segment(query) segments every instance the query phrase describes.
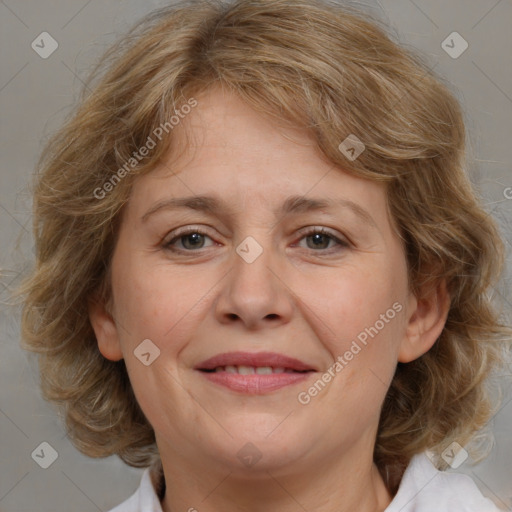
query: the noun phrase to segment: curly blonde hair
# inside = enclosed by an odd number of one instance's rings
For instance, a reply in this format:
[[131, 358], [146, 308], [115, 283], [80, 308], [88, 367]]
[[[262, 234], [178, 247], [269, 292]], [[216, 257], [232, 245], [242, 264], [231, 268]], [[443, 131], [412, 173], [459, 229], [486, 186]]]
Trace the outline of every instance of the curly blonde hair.
[[[187, 100], [217, 84], [230, 88], [257, 110], [278, 121], [309, 129], [327, 160], [356, 176], [387, 182], [389, 209], [404, 242], [411, 290], [420, 295], [444, 279], [452, 299], [445, 328], [431, 350], [409, 364], [399, 363], [383, 405], [373, 457], [390, 490], [394, 491], [412, 455], [428, 449], [439, 455], [453, 439], [464, 446], [486, 425], [498, 404], [491, 392], [490, 378], [503, 362], [505, 350], [510, 346], [510, 330], [502, 324], [486, 292], [497, 283], [503, 261], [503, 246], [495, 224], [479, 204], [464, 170], [465, 136], [462, 112], [453, 95], [420, 59], [393, 41], [379, 23], [361, 12], [319, 0], [237, 0], [229, 2], [200, 0], [183, 2], [153, 13], [110, 49], [91, 76], [92, 89], [60, 131], [50, 140], [41, 158], [34, 193], [35, 268], [23, 285], [22, 335], [25, 348], [38, 352], [44, 397], [62, 406], [69, 435], [79, 450], [95, 458], [116, 454], [132, 466], [148, 466], [158, 457], [153, 430], [136, 402], [123, 361], [113, 362], [101, 357], [88, 315], [87, 302], [93, 295], [110, 304], [110, 265], [121, 215], [135, 177], [151, 171], [170, 148], [172, 130], [167, 130], [162, 140], [98, 198], [98, 193], [135, 153]], [[351, 134], [364, 141], [365, 151], [351, 162], [338, 147]]]

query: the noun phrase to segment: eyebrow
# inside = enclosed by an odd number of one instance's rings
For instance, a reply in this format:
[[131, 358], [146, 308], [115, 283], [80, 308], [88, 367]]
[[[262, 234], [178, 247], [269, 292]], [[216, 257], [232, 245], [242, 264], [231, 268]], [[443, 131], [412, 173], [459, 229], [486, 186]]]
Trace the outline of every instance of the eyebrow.
[[[358, 204], [350, 200], [341, 198], [335, 200], [331, 199], [309, 198], [302, 196], [289, 196], [280, 207], [274, 210], [275, 217], [282, 215], [303, 213], [340, 206], [351, 210], [359, 219], [377, 229], [376, 223], [368, 211]], [[221, 211], [228, 211], [229, 209], [225, 203], [221, 200], [212, 196], [191, 196], [179, 198], [171, 198], [158, 202], [145, 213], [141, 218], [142, 222], [146, 222], [149, 217], [162, 210], [170, 210], [184, 208], [215, 214]]]

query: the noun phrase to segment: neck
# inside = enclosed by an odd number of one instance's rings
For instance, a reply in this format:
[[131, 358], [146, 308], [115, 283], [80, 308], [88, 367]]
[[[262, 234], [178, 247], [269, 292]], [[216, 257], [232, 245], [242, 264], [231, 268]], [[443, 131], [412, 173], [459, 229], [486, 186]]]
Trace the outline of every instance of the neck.
[[244, 471], [204, 462], [191, 464], [192, 457], [181, 457], [176, 453], [169, 454], [168, 458], [162, 452], [163, 470], [167, 484], [162, 506], [164, 512], [173, 512], [182, 510], [204, 512], [265, 512], [269, 510], [278, 510], [282, 512], [295, 512], [299, 510], [330, 512], [383, 512], [391, 501], [392, 497], [369, 453], [367, 457], [353, 457], [351, 453], [347, 453], [343, 456], [334, 456], [318, 465], [312, 465], [310, 461], [304, 461], [291, 467], [254, 469], [248, 474]]

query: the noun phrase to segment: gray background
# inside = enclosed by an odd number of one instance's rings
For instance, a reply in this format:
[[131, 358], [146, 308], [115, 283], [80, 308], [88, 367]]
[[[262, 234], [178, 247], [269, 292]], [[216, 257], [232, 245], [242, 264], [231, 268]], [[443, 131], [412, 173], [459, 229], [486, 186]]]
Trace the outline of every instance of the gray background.
[[[140, 471], [128, 467], [115, 457], [96, 461], [83, 456], [72, 447], [53, 408], [42, 400], [39, 393], [35, 358], [19, 350], [19, 312], [6, 304], [10, 292], [18, 283], [32, 256], [30, 233], [30, 195], [27, 187], [38, 155], [46, 139], [59, 125], [75, 101], [91, 65], [113, 40], [143, 14], [167, 2], [135, 0], [6, 0], [0, 2], [0, 29], [1, 67], [0, 90], [2, 167], [0, 173], [0, 334], [0, 512], [62, 511], [90, 512], [107, 510], [129, 496], [139, 484]], [[450, 82], [466, 113], [469, 136], [470, 172], [487, 208], [501, 224], [507, 243], [509, 269], [497, 291], [503, 297], [505, 310], [512, 311], [511, 279], [512, 199], [506, 199], [506, 187], [512, 187], [512, 81], [510, 52], [512, 48], [512, 2], [508, 0], [383, 0], [372, 2], [368, 0], [363, 4], [389, 23], [404, 44], [423, 53], [430, 65]], [[475, 468], [465, 463], [459, 470], [471, 475], [484, 494], [492, 498], [502, 508], [512, 510], [512, 392], [508, 389], [502, 407], [491, 423], [497, 443], [488, 459]], [[31, 47], [32, 41], [43, 31], [48, 31], [60, 46], [48, 59], [42, 59]], [[43, 440], [56, 449], [59, 458], [47, 469], [39, 468], [30, 455]], [[455, 60], [440, 45], [453, 30], [459, 32], [470, 47]]]

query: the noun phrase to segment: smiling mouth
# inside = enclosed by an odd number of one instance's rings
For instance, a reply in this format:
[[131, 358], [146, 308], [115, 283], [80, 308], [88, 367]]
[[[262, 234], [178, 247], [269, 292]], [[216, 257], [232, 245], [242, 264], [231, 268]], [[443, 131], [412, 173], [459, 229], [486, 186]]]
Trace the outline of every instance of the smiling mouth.
[[229, 390], [238, 394], [261, 395], [276, 391], [288, 386], [300, 383], [309, 378], [310, 374], [315, 374], [316, 370], [309, 365], [297, 359], [280, 354], [267, 352], [261, 353], [236, 352], [220, 354], [200, 363], [195, 369], [209, 382], [216, 386]]
[[220, 373], [246, 375], [257, 375], [288, 374], [302, 374], [312, 372], [315, 370], [296, 370], [291, 368], [263, 366], [227, 365], [228, 366], [218, 366], [213, 369], [201, 369], [201, 371], [208, 373]]

